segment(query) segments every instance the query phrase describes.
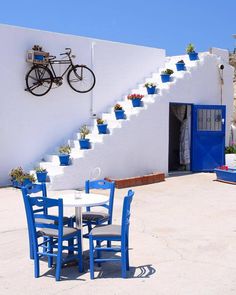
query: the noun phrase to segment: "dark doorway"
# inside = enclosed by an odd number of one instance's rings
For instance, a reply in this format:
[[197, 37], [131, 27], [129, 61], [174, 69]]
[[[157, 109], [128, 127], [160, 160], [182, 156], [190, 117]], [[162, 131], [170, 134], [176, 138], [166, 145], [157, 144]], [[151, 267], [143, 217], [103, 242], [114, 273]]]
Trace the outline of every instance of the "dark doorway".
[[[190, 146], [191, 126], [189, 126], [191, 121], [191, 105], [185, 104], [180, 104], [170, 103], [169, 108], [169, 172], [178, 171], [190, 171], [190, 161], [183, 161], [183, 153], [181, 155], [181, 150], [183, 151], [183, 145], [186, 150], [186, 135], [187, 133], [187, 146], [189, 146], [187, 153], [191, 154], [190, 153]], [[184, 159], [186, 159], [186, 152], [184, 152]], [[183, 140], [185, 143], [182, 143]], [[190, 159], [190, 155], [189, 158]]]

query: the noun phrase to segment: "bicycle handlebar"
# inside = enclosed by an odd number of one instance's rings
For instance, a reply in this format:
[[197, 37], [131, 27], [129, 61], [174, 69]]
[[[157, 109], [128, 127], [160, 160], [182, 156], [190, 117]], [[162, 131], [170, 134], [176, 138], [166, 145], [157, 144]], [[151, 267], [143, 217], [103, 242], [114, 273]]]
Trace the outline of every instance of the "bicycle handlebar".
[[70, 49], [72, 48], [65, 48], [65, 50], [69, 51], [67, 52], [59, 54], [62, 55], [60, 56], [65, 55], [70, 56], [72, 50]]

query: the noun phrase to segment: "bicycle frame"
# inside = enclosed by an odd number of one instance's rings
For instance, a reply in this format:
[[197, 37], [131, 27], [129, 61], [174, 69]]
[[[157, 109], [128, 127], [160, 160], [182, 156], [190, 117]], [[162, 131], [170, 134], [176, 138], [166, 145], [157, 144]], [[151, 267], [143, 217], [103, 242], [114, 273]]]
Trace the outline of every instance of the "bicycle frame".
[[[50, 69], [53, 75], [54, 80], [56, 78], [63, 78], [66, 73], [67, 73], [69, 69], [73, 67], [72, 61], [68, 60], [63, 61], [61, 60], [52, 60], [54, 61], [49, 61], [48, 65], [46, 67]], [[68, 64], [68, 66], [65, 70], [62, 75], [58, 76], [57, 76], [53, 66], [54, 64], [58, 64], [59, 65], [64, 64]]]

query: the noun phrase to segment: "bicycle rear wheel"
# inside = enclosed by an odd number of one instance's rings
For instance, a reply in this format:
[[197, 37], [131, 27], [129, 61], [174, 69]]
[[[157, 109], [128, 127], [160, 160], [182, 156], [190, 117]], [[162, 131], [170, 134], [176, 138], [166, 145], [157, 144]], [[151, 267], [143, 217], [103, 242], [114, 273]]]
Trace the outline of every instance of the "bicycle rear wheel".
[[26, 75], [26, 83], [27, 91], [36, 96], [42, 96], [49, 92], [52, 86], [53, 81], [53, 77], [51, 71], [47, 68], [41, 65], [34, 65]]
[[94, 74], [92, 70], [85, 66], [81, 65], [76, 65], [68, 72], [67, 79], [68, 83], [73, 90], [77, 92], [84, 93], [88, 92], [92, 90], [96, 82], [96, 79]]

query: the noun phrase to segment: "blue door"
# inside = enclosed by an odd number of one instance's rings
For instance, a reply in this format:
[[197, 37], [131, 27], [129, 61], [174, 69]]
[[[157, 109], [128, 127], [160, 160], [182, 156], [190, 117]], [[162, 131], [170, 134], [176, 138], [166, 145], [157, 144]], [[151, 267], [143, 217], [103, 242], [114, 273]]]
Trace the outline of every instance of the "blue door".
[[225, 106], [219, 105], [193, 105], [192, 112], [192, 134], [191, 155], [192, 171], [196, 172], [203, 171], [211, 171], [215, 168], [221, 165], [224, 165], [225, 160], [224, 156], [225, 142]]

